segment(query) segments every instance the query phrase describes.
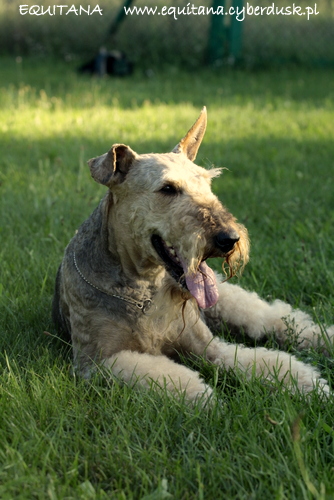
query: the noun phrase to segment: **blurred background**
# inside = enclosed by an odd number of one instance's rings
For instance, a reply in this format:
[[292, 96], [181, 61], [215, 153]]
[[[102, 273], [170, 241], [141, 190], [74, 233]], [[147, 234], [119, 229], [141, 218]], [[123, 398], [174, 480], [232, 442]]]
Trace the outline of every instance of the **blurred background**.
[[[97, 13], [76, 15], [72, 12], [66, 15], [64, 10], [63, 15], [20, 15], [19, 5], [40, 5], [46, 8], [57, 1], [0, 0], [0, 54], [12, 54], [18, 56], [55, 56], [69, 60], [84, 60], [95, 55], [103, 45], [109, 50], [115, 49], [124, 51], [129, 59], [142, 68], [148, 69], [167, 64], [192, 68], [208, 63], [218, 66], [238, 64], [248, 68], [261, 68], [293, 63], [317, 67], [334, 66], [334, 0], [299, 0], [296, 4], [303, 8], [309, 7], [319, 14], [310, 17], [294, 15], [248, 16], [241, 22], [230, 16], [180, 15], [176, 21], [173, 16], [151, 15], [122, 15], [124, 4], [138, 7], [175, 7], [224, 5], [227, 9], [230, 5], [242, 7], [242, 0], [217, 1], [213, 0], [131, 0], [101, 0], [95, 3], [89, 0], [71, 0], [68, 6], [75, 5], [93, 9], [97, 4], [104, 11], [102, 16]], [[269, 1], [257, 0], [251, 5], [258, 6], [292, 7], [293, 3], [285, 0]]]

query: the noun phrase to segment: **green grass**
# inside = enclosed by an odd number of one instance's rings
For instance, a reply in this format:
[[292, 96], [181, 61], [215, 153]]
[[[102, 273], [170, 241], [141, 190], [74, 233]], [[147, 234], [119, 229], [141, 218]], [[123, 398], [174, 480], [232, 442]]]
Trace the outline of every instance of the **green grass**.
[[[158, 74], [149, 79], [139, 74], [125, 80], [77, 78], [71, 66], [2, 59], [0, 70], [0, 333], [0, 499], [217, 499], [333, 499], [334, 436], [333, 423], [334, 406], [332, 396], [326, 405], [316, 393], [308, 399], [268, 388], [255, 380], [246, 384], [236, 373], [219, 373], [207, 365], [199, 369], [206, 380], [216, 388], [217, 404], [210, 410], [193, 409], [163, 394], [137, 393], [125, 387], [95, 379], [90, 385], [72, 377], [70, 348], [42, 332], [56, 333], [49, 318], [55, 273], [65, 247], [78, 225], [90, 214], [105, 191], [91, 180], [85, 160], [107, 151], [113, 143], [124, 142], [140, 153], [169, 151], [190, 127], [204, 104], [208, 107], [209, 125], [197, 162], [228, 168], [213, 186], [220, 198], [249, 229], [252, 241], [251, 259], [240, 284], [270, 300], [280, 298], [311, 313], [316, 320], [333, 323], [334, 285], [333, 265], [334, 189], [334, 76], [332, 72], [210, 73], [187, 74], [180, 72]], [[329, 380], [334, 374], [333, 352], [328, 360], [315, 351], [307, 351], [301, 358], [319, 366]], [[219, 270], [220, 262], [211, 263]]]

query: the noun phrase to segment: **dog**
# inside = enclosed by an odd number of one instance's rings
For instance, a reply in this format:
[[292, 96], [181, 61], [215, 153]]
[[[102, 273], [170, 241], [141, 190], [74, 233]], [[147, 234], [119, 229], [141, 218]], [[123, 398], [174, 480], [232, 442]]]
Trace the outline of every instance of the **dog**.
[[233, 332], [242, 331], [256, 341], [271, 333], [283, 347], [293, 326], [299, 349], [311, 346], [324, 348], [334, 339], [334, 326], [327, 327], [326, 333], [305, 313], [277, 300], [271, 304], [214, 273], [205, 261], [209, 258], [222, 258], [230, 278], [245, 266], [249, 256], [249, 240], [247, 230], [222, 204], [211, 190], [211, 181], [220, 174], [220, 169], [205, 169], [193, 163], [206, 130], [207, 114], [205, 106], [197, 120], [185, 136], [170, 153], [140, 155], [124, 144], [114, 144], [108, 152], [88, 162], [93, 179], [108, 188], [105, 196], [90, 217], [82, 224], [67, 247], [57, 274], [52, 316], [59, 330], [71, 336], [75, 369], [86, 379], [99, 367], [124, 383], [140, 388], [161, 388], [175, 394], [183, 394], [187, 401], [209, 400], [213, 390], [200, 377], [199, 373], [179, 362], [187, 356], [201, 357], [222, 369], [238, 369], [248, 378], [255, 375], [265, 380], [280, 382], [291, 391], [311, 392], [315, 388], [325, 394], [329, 394], [329, 387], [316, 368], [300, 361], [286, 352], [228, 343], [218, 336], [227, 327]]

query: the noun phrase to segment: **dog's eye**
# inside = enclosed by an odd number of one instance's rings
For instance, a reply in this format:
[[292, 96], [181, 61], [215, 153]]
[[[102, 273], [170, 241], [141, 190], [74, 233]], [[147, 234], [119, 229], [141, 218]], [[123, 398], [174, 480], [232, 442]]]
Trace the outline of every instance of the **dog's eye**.
[[169, 184], [164, 185], [160, 190], [161, 193], [168, 195], [176, 195], [180, 193], [180, 190], [174, 185], [169, 183]]

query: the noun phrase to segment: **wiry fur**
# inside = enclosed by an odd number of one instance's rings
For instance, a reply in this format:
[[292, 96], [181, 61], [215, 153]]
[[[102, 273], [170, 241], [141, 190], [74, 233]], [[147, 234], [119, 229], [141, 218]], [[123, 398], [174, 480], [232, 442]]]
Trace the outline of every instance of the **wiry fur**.
[[[259, 339], [272, 332], [283, 346], [289, 333], [288, 321], [299, 338], [299, 347], [317, 346], [326, 347], [320, 328], [305, 314], [280, 301], [268, 304], [256, 295], [219, 278], [217, 302], [208, 309], [201, 310], [198, 306], [201, 300], [200, 292], [189, 293], [182, 277], [178, 279], [171, 275], [153, 243], [152, 235], [158, 235], [169, 249], [173, 248], [180, 259], [189, 286], [202, 276], [206, 294], [215, 281], [212, 271], [202, 263], [209, 257], [222, 257], [228, 266], [227, 274], [232, 275], [248, 262], [249, 242], [246, 229], [232, 216], [211, 191], [211, 180], [220, 172], [216, 169], [207, 171], [193, 163], [206, 128], [206, 112], [204, 108], [200, 117], [182, 141], [168, 154], [138, 155], [127, 146], [116, 143], [107, 154], [89, 161], [92, 178], [108, 187], [108, 192], [90, 218], [85, 221], [69, 244], [58, 272], [52, 314], [59, 328], [71, 335], [76, 368], [86, 378], [99, 363], [120, 379], [137, 387], [162, 386], [173, 392], [184, 392], [189, 401], [200, 397], [208, 398], [212, 391], [193, 370], [174, 362], [177, 354], [201, 356], [222, 368], [239, 368], [248, 376], [253, 373], [266, 379], [277, 378], [287, 386], [307, 392], [318, 386], [326, 394], [329, 388], [316, 369], [299, 361], [288, 353], [258, 348], [249, 348], [227, 343], [212, 334], [220, 333], [226, 325], [234, 331], [242, 330], [253, 339]], [[148, 299], [152, 306], [143, 312], [133, 301], [143, 304]], [[334, 330], [333, 326], [327, 329], [328, 341], [333, 342]]]

